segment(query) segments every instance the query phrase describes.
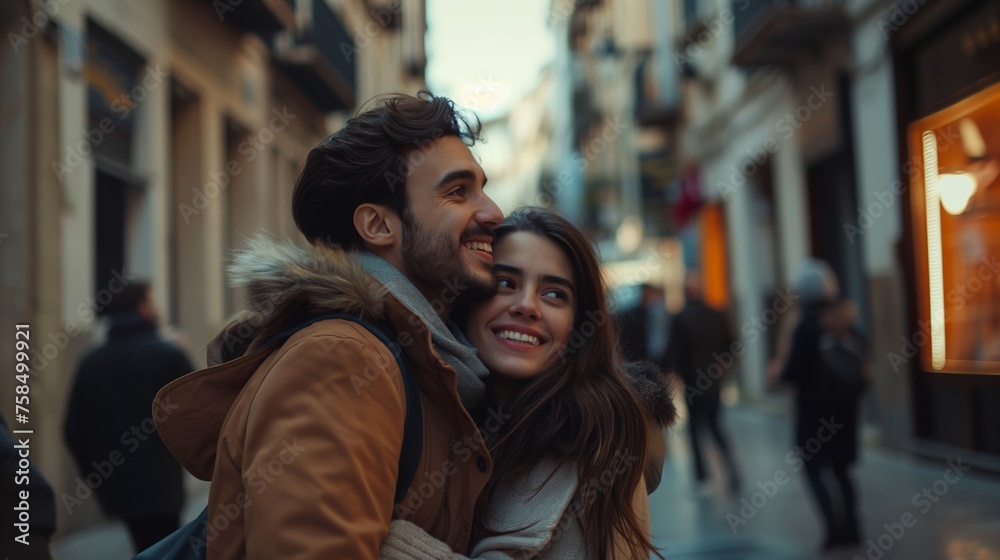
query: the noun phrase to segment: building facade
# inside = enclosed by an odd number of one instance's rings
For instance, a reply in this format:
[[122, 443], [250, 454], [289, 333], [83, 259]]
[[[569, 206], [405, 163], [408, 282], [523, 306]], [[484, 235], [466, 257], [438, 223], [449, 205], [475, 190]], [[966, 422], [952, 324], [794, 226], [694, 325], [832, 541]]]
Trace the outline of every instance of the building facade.
[[685, 67], [682, 166], [694, 179], [698, 213], [721, 208], [735, 322], [747, 347], [740, 366], [742, 394], [750, 400], [776, 403], [767, 374], [781, 359], [782, 341], [795, 320], [792, 286], [796, 270], [807, 256], [829, 261], [840, 281], [841, 294], [859, 303], [862, 327], [871, 340], [874, 375], [863, 418], [884, 446], [922, 454], [953, 457], [958, 453], [979, 465], [997, 470], [993, 412], [999, 369], [996, 362], [996, 268], [991, 259], [996, 242], [992, 184], [996, 184], [992, 110], [998, 76], [996, 2], [879, 1], [685, 2], [687, 25], [681, 51]]
[[[240, 304], [239, 295], [225, 285], [224, 266], [227, 253], [259, 230], [280, 237], [297, 238], [290, 211], [291, 190], [305, 155], [372, 95], [396, 91], [414, 93], [424, 85], [424, 3], [365, 0], [162, 0], [139, 3], [120, 0], [18, 1], [0, 7], [0, 22], [10, 44], [2, 51], [4, 134], [3, 161], [7, 169], [0, 208], [0, 257], [5, 302], [0, 318], [12, 341], [15, 323], [31, 325], [33, 461], [50, 479], [58, 496], [85, 491], [62, 443], [62, 418], [71, 377], [79, 357], [100, 333], [101, 311], [130, 278], [150, 279], [163, 321], [181, 334], [196, 365], [204, 365], [206, 343]], [[98, 519], [92, 499], [74, 515], [57, 503], [63, 533]], [[2, 394], [13, 394], [13, 380], [3, 379]], [[9, 419], [13, 404], [0, 404]]]

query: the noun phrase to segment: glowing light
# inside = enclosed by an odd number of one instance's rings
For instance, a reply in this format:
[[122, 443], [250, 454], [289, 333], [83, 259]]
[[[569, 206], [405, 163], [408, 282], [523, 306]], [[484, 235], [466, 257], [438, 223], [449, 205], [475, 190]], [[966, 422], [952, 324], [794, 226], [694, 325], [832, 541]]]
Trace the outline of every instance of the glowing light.
[[939, 185], [936, 135], [933, 131], [926, 131], [922, 134], [924, 162], [925, 202], [926, 213], [930, 320], [931, 342], [931, 365], [936, 371], [944, 368], [946, 343], [945, 336], [942, 252]]
[[618, 228], [616, 234], [616, 240], [619, 248], [625, 253], [630, 253], [636, 251], [641, 245], [643, 237], [643, 231], [642, 222], [639, 217], [633, 215], [627, 217]]
[[961, 172], [963, 173], [946, 173], [938, 176], [938, 188], [941, 204], [950, 215], [959, 215], [967, 209], [971, 198], [977, 189], [977, 182], [974, 174]]

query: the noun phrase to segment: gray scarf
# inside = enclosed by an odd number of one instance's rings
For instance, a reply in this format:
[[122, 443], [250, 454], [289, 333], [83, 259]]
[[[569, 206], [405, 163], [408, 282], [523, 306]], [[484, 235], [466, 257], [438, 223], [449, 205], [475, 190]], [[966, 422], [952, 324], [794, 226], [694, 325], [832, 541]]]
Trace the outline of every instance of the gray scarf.
[[485, 396], [485, 378], [490, 374], [477, 356], [477, 352], [454, 322], [444, 323], [426, 298], [402, 272], [380, 257], [370, 252], [359, 251], [359, 260], [363, 269], [381, 283], [409, 310], [425, 322], [431, 333], [433, 347], [445, 362], [457, 371], [457, 389], [463, 405], [468, 410], [475, 408]]

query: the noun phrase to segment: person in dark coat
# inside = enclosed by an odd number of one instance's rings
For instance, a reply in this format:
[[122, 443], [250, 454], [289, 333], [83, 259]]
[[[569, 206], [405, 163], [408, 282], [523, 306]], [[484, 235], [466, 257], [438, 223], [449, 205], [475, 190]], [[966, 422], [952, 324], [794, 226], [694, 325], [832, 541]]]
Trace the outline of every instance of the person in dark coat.
[[106, 515], [121, 517], [127, 526], [136, 550], [144, 550], [177, 529], [184, 500], [182, 468], [167, 450], [156, 431], [154, 419], [171, 413], [169, 404], [153, 408], [154, 397], [163, 386], [193, 370], [192, 364], [178, 347], [157, 334], [157, 315], [147, 282], [132, 281], [116, 294], [108, 309], [110, 323], [106, 342], [88, 352], [78, 366], [69, 400], [64, 429], [65, 439], [81, 475], [76, 482], [76, 490], [62, 499], [70, 514], [94, 491]]
[[[849, 473], [849, 467], [857, 459], [858, 443], [858, 402], [867, 374], [864, 340], [854, 326], [856, 312], [852, 302], [838, 300], [838, 286], [834, 274], [825, 262], [810, 259], [801, 269], [796, 280], [796, 289], [802, 305], [801, 318], [793, 333], [787, 359], [779, 374], [781, 381], [795, 387], [796, 414], [794, 460], [795, 471], [804, 468], [810, 489], [823, 516], [825, 531], [824, 549], [854, 545], [860, 542], [855, 488]], [[831, 370], [829, 352], [821, 349], [835, 337], [847, 342], [857, 355], [858, 378], [861, 384], [855, 389], [847, 388], [848, 395], [844, 397], [844, 381], [838, 381]], [[833, 484], [825, 479], [831, 473]]]
[[688, 426], [696, 477], [699, 482], [706, 480], [707, 476], [700, 440], [701, 434], [706, 428], [713, 438], [728, 469], [729, 485], [733, 493], [739, 490], [740, 478], [727, 437], [720, 424], [721, 404], [721, 381], [735, 365], [736, 357], [732, 351], [734, 340], [728, 321], [724, 313], [708, 306], [702, 299], [700, 279], [697, 274], [689, 273], [685, 280], [685, 308], [673, 319], [670, 340], [667, 351], [668, 362], [685, 383], [685, 398], [689, 413]]
[[[22, 463], [22, 453], [18, 439], [26, 436], [12, 434], [4, 418], [0, 415], [0, 493], [0, 503], [12, 505], [4, 512], [5, 516], [0, 524], [0, 557], [30, 560], [51, 560], [49, 542], [56, 529], [55, 499], [51, 485], [32, 463], [24, 470]], [[21, 513], [27, 511], [28, 522], [21, 525]], [[22, 529], [27, 529], [27, 536]]]
[[641, 292], [640, 302], [635, 306], [621, 313], [618, 317], [618, 334], [621, 351], [624, 358], [630, 361], [650, 361], [663, 368], [666, 348], [669, 336], [669, 318], [665, 306], [663, 288], [647, 283], [640, 286]]

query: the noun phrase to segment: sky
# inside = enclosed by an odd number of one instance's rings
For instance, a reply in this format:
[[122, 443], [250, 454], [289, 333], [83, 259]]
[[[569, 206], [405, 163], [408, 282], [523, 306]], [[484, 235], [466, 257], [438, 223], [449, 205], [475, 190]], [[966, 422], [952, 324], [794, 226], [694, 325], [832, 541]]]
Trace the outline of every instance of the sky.
[[428, 31], [426, 39], [428, 62], [426, 78], [429, 88], [436, 94], [448, 96], [464, 107], [474, 110], [482, 119], [487, 120], [501, 116], [537, 84], [542, 68], [551, 61], [554, 51], [554, 40], [547, 23], [549, 0], [428, 0], [427, 9]]

